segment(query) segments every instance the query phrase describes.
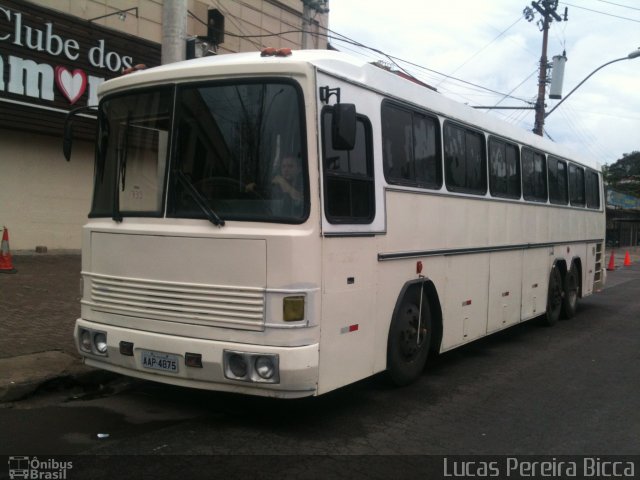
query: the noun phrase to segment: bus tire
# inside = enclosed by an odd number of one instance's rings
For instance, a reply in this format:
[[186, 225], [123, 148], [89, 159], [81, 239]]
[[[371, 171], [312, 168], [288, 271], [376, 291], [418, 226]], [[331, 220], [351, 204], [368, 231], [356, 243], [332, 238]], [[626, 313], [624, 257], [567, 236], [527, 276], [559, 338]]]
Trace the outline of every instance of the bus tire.
[[[398, 308], [394, 313], [389, 332], [387, 354], [387, 369], [388, 375], [393, 384], [400, 386], [408, 385], [418, 379], [422, 372], [426, 363], [429, 352], [432, 332], [432, 325], [430, 307], [426, 295], [423, 295], [422, 306], [422, 318], [420, 322], [420, 291], [414, 288], [413, 293], [410, 291], [405, 294]], [[420, 334], [418, 338], [418, 324], [420, 324]]]
[[567, 319], [574, 317], [576, 312], [577, 307], [579, 286], [578, 277], [578, 273], [574, 263], [566, 274], [564, 280], [563, 290], [562, 313], [563, 317]]
[[551, 271], [549, 281], [547, 301], [546, 311], [543, 323], [547, 326], [551, 326], [556, 324], [560, 317], [563, 301], [563, 291], [562, 278], [559, 269], [554, 265]]

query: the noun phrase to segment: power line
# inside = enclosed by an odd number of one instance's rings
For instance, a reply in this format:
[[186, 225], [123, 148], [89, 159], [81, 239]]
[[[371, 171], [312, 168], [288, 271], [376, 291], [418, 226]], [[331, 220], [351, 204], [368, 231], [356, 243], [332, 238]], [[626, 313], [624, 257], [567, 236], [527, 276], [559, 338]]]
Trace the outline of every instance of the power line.
[[[477, 84], [454, 77], [449, 77], [461, 83], [479, 88], [499, 95], [505, 95], [511, 98], [527, 103], [532, 103], [527, 100], [506, 94]], [[409, 61], [393, 56], [390, 57], [394, 59], [415, 67], [421, 69], [439, 74], [440, 75], [446, 75], [437, 71]]]
[[[398, 61], [419, 69], [436, 74], [442, 77], [446, 77], [466, 85], [475, 87], [492, 93], [510, 98], [527, 103], [532, 103], [527, 100], [507, 94], [449, 75], [443, 73], [401, 58], [393, 56], [373, 47], [364, 44], [347, 36], [323, 26], [320, 27], [330, 33], [309, 32], [313, 35], [322, 36], [328, 38], [332, 38], [337, 41], [347, 43], [376, 53], [385, 57], [405, 73], [413, 77], [407, 70], [397, 63]], [[245, 34], [239, 26], [232, 20], [232, 24], [243, 34], [241, 35], [226, 31], [225, 34], [233, 37], [246, 39], [252, 43], [256, 48], [260, 49], [261, 47], [250, 39], [255, 38], [264, 38], [294, 33], [303, 33], [303, 29], [297, 29], [275, 33], [249, 35]], [[227, 16], [241, 20], [222, 8], [217, 0], [213, 0], [223, 11]], [[190, 12], [192, 16], [197, 17]], [[199, 18], [198, 21], [203, 22]]]
[[608, 16], [616, 18], [630, 21], [638, 23], [640, 23], [640, 20], [630, 18], [612, 14], [584, 7], [573, 5], [566, 2], [561, 2], [564, 4], [571, 7], [580, 9]]
[[509, 30], [524, 18], [520, 15], [515, 22], [514, 22], [508, 27], [501, 32], [493, 39], [488, 43], [477, 51], [470, 57], [460, 65], [452, 72], [443, 79], [435, 86], [438, 87], [442, 83], [446, 81], [449, 77], [458, 71], [472, 60], [479, 54], [491, 45], [501, 37]]
[[616, 6], [630, 9], [638, 11], [640, 11], [640, 8], [633, 7], [626, 5], [620, 4], [605, 0], [596, 0], [598, 1], [612, 5]]
[[[232, 24], [236, 27], [239, 32], [244, 34], [244, 33], [241, 27], [235, 22], [234, 22], [233, 18], [237, 18], [229, 13], [226, 9], [224, 9], [218, 0], [214, 0], [217, 6], [224, 14], [230, 18]], [[258, 51], [261, 49], [261, 45], [248, 38], [247, 37], [247, 41], [254, 45]], [[231, 35], [234, 36], [238, 36], [236, 35]]]

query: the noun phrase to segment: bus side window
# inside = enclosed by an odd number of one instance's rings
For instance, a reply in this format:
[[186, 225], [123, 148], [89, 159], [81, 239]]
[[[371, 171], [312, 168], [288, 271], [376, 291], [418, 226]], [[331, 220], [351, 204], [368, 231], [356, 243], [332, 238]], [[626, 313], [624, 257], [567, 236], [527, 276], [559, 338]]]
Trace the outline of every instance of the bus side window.
[[389, 183], [394, 184], [433, 189], [439, 189], [442, 184], [440, 137], [438, 118], [399, 107], [388, 102], [383, 102], [381, 113], [382, 121], [383, 161], [385, 177]]
[[527, 148], [522, 148], [522, 171], [523, 193], [524, 199], [532, 201], [543, 202], [547, 202], [547, 172], [544, 155]]
[[364, 116], [358, 115], [356, 121], [356, 140], [353, 150], [333, 150], [331, 137], [333, 108], [326, 108], [322, 115], [323, 163], [325, 206], [325, 212], [328, 222], [335, 224], [367, 224], [373, 221], [375, 214], [375, 201], [372, 150], [372, 138], [370, 122]]
[[600, 209], [599, 180], [597, 172], [593, 171], [587, 170], [585, 175], [586, 191], [586, 202], [588, 208], [596, 209]]
[[570, 199], [571, 205], [578, 206], [585, 206], [585, 192], [584, 169], [573, 164], [569, 164], [569, 171]]
[[519, 199], [521, 195], [520, 164], [519, 159], [519, 151], [517, 146], [513, 144], [504, 142], [493, 137], [489, 139], [490, 183], [490, 189], [492, 196], [507, 198]]
[[549, 198], [551, 203], [562, 205], [566, 205], [568, 202], [567, 166], [565, 161], [553, 157], [549, 157], [548, 162], [549, 190]]
[[447, 188], [451, 191], [484, 195], [487, 190], [486, 156], [484, 135], [480, 133], [445, 121], [444, 132], [444, 142], [445, 176]]

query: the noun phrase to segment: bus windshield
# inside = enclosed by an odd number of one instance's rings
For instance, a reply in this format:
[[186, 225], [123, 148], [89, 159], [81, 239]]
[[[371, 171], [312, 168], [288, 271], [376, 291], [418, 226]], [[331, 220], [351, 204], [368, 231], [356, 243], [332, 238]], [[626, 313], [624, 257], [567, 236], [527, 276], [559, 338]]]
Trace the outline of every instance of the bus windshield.
[[305, 221], [309, 208], [307, 166], [304, 141], [304, 118], [299, 90], [287, 81], [257, 82], [237, 83], [212, 82], [161, 88], [106, 98], [100, 106], [96, 162], [96, 178], [92, 216], [111, 216], [117, 220], [124, 216], [164, 216], [164, 186], [168, 184], [166, 216], [174, 218], [207, 218], [221, 225], [227, 220], [297, 223]]

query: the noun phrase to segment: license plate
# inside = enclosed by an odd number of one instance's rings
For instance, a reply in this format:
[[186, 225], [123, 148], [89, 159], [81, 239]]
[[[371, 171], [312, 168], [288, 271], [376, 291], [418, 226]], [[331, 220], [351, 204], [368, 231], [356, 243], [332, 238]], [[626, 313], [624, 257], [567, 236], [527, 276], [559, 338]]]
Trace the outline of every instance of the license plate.
[[178, 373], [178, 361], [179, 357], [176, 355], [151, 351], [141, 350], [142, 367], [157, 370], [174, 373]]

